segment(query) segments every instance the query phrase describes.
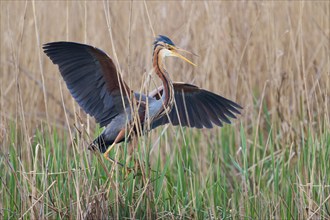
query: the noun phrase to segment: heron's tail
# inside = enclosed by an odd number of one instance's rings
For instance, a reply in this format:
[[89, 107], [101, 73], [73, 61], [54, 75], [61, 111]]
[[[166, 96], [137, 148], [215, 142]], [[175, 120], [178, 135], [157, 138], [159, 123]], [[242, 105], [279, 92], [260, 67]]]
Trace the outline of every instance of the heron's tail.
[[103, 135], [105, 134], [102, 134], [96, 138], [89, 146], [88, 149], [93, 150], [97, 150], [98, 148], [100, 152], [103, 153], [107, 150], [107, 148], [113, 143], [113, 139], [112, 141], [106, 140], [105, 136]]

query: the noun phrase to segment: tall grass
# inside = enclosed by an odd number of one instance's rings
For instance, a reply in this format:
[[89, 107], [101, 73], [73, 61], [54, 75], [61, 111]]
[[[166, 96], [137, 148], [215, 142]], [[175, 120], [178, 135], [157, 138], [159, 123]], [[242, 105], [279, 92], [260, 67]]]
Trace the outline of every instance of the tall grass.
[[[329, 44], [330, 28], [330, 4], [324, 1], [270, 2], [117, 2], [97, 1], [90, 2], [60, 1], [44, 2], [34, 1], [0, 1], [0, 35], [1, 39], [0, 92], [0, 218], [101, 219], [111, 218], [166, 219], [246, 219], [330, 219], [329, 163], [330, 139], [329, 106], [330, 70]], [[197, 58], [191, 57], [199, 66], [194, 68], [176, 59], [167, 59], [167, 67], [174, 81], [183, 81], [195, 84], [230, 98], [244, 106], [243, 114], [231, 124], [221, 128], [197, 130], [168, 126], [164, 126], [137, 140], [117, 146], [110, 156], [131, 169], [104, 161], [101, 156], [86, 149], [91, 140], [101, 132], [92, 118], [87, 117], [71, 97], [56, 68], [42, 52], [41, 45], [46, 42], [64, 40], [84, 42], [101, 48], [111, 56], [117, 64], [125, 81], [135, 90], [145, 90], [145, 80], [151, 71], [152, 44], [155, 34], [167, 34], [177, 45], [199, 54]], [[151, 91], [160, 82], [152, 75]]]

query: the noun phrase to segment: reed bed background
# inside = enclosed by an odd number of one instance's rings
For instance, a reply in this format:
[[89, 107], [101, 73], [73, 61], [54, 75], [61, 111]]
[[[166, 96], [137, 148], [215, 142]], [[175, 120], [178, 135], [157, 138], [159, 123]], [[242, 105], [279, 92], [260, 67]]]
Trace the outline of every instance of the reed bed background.
[[[223, 219], [227, 218], [266, 219], [326, 219], [330, 218], [330, 162], [330, 124], [329, 120], [330, 56], [330, 3], [326, 1], [281, 1], [277, 2], [247, 1], [192, 2], [132, 1], [119, 2], [105, 1], [0, 1], [0, 23], [1, 55], [0, 78], [0, 216], [5, 219], [9, 218], [92, 219], [100, 218], [179, 219]], [[151, 74], [152, 81], [159, 82], [152, 73], [152, 45], [154, 37], [159, 34], [167, 35], [179, 46], [199, 55], [189, 58], [199, 65], [195, 68], [175, 58], [167, 58], [167, 68], [174, 81], [182, 81], [192, 83], [236, 101], [244, 107], [242, 114], [232, 124], [219, 128], [199, 130], [168, 126], [162, 127], [137, 141], [120, 145], [111, 155], [135, 170], [132, 172], [103, 160], [98, 154], [87, 150], [88, 143], [102, 130], [79, 107], [72, 98], [59, 74], [58, 69], [42, 52], [42, 43], [65, 40], [91, 44], [107, 52], [114, 60], [127, 84], [135, 90], [146, 90], [146, 81]], [[156, 86], [152, 82], [150, 91]]]

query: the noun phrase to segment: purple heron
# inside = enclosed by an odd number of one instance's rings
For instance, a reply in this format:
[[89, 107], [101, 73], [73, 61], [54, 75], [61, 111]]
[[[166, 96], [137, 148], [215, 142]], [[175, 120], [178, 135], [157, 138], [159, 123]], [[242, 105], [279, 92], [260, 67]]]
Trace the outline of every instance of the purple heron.
[[193, 65], [196, 65], [180, 54], [179, 51], [185, 51], [175, 46], [168, 37], [160, 35], [154, 40], [153, 59], [153, 67], [156, 74], [161, 80], [163, 85], [149, 94], [141, 94], [131, 90], [121, 77], [112, 60], [106, 53], [101, 50], [91, 46], [72, 42], [55, 42], [44, 44], [43, 47], [45, 53], [51, 59], [53, 63], [59, 65], [59, 70], [69, 90], [74, 98], [86, 113], [94, 117], [101, 127], [105, 127], [102, 133], [91, 144], [99, 149], [107, 160], [111, 160], [108, 155], [114, 145], [125, 140], [129, 140], [129, 136], [126, 131], [130, 129], [137, 131], [134, 127], [131, 101], [133, 100], [138, 107], [137, 112], [141, 125], [142, 130], [153, 129], [159, 126], [169, 123], [173, 125], [178, 125], [199, 128], [212, 128], [213, 124], [218, 126], [222, 126], [223, 122], [230, 123], [229, 118], [236, 118], [235, 113], [240, 115], [241, 106], [221, 96], [188, 83], [173, 82], [165, 68], [163, 61], [165, 57], [171, 56], [180, 58]]

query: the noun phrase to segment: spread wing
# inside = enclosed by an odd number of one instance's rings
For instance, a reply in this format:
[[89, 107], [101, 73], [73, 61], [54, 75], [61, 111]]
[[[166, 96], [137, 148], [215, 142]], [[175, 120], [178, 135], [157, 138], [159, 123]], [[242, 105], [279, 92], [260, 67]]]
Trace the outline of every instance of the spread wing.
[[128, 105], [128, 99], [130, 94], [130, 90], [117, 71], [113, 61], [103, 51], [88, 45], [81, 44], [70, 42], [54, 42], [43, 45], [44, 52], [51, 59], [53, 63], [58, 65], [61, 74], [69, 90], [74, 98], [83, 109], [87, 113], [94, 117], [101, 127], [106, 125], [117, 115], [124, 110], [124, 106]]
[[[231, 123], [229, 118], [236, 118], [234, 114], [240, 114], [239, 109], [243, 108], [234, 102], [216, 94], [191, 84], [181, 83], [173, 83], [174, 88], [175, 104], [170, 113], [154, 121], [151, 126], [153, 128], [169, 123], [169, 118], [173, 125], [179, 125], [191, 127], [201, 128], [205, 127], [208, 128], [212, 128], [214, 124], [218, 126], [222, 126], [224, 122]], [[163, 86], [151, 93], [150, 95], [158, 100], [161, 96], [163, 91]]]

